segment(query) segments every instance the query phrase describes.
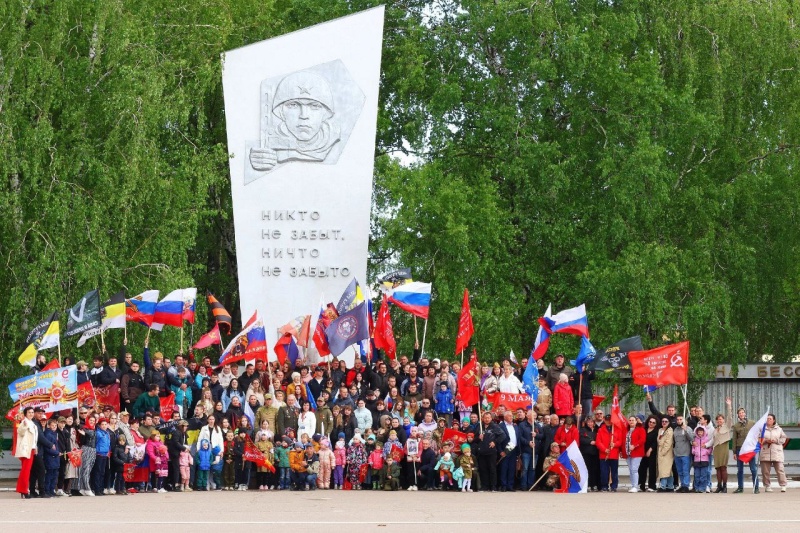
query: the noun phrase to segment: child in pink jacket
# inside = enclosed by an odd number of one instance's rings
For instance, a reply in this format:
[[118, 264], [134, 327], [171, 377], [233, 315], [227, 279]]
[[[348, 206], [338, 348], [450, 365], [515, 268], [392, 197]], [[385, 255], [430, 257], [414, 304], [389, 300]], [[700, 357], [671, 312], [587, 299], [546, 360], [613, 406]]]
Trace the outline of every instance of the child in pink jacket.
[[320, 449], [318, 453], [319, 463], [319, 474], [317, 480], [318, 487], [322, 489], [330, 489], [331, 473], [336, 465], [336, 458], [334, 453], [330, 448], [330, 441], [326, 438], [322, 438], [320, 441]]
[[346, 463], [346, 453], [344, 437], [345, 438], [344, 433], [340, 433], [339, 438], [335, 446], [334, 453], [335, 458], [334, 479], [334, 488], [341, 490], [343, 486], [344, 476], [344, 467]]
[[698, 426], [695, 430], [695, 437], [692, 442], [692, 447], [693, 465], [695, 474], [694, 485], [697, 493], [706, 492], [707, 488], [710, 488], [710, 462], [711, 448], [708, 446], [709, 438], [706, 434], [704, 427]]
[[184, 449], [180, 454], [179, 459], [179, 464], [181, 479], [181, 489], [184, 491], [193, 491], [190, 487], [190, 467], [193, 463], [193, 459], [189, 451]]

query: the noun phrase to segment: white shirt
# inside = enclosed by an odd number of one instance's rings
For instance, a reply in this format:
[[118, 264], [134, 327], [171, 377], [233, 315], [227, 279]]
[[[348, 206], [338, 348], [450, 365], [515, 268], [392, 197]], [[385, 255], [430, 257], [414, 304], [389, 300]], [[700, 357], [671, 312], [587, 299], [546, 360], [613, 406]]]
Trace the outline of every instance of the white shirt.
[[502, 422], [505, 424], [507, 431], [509, 435], [509, 441], [508, 448], [512, 449], [516, 448], [517, 444], [517, 440], [515, 428], [513, 423], [509, 424], [510, 423]]
[[498, 380], [498, 388], [499, 392], [506, 393], [515, 393], [513, 394], [523, 393], [522, 384], [517, 377], [513, 373], [507, 377], [505, 375], [501, 376]]

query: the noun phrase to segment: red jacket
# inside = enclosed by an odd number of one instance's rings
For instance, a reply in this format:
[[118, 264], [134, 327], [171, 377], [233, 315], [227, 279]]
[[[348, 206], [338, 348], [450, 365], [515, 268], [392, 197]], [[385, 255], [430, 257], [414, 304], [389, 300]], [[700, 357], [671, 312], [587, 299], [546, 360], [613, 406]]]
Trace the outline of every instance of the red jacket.
[[558, 443], [560, 447], [560, 451], [563, 453], [572, 442], [579, 442], [579, 432], [574, 423], [568, 431], [565, 425], [561, 425], [558, 429], [555, 435], [554, 442]]
[[[620, 448], [621, 442], [624, 446], [625, 439], [625, 435], [619, 435], [617, 430], [614, 433], [614, 442], [612, 448], [611, 441], [611, 437], [612, 429], [604, 424], [602, 424], [598, 431], [596, 439], [596, 446], [599, 452], [599, 459], [604, 460], [608, 459], [613, 460], [619, 460]], [[609, 452], [605, 451], [610, 448]]]
[[644, 457], [645, 451], [645, 447], [646, 435], [645, 431], [641, 425], [637, 425], [634, 429], [631, 435], [630, 442], [632, 449], [629, 455], [626, 452], [626, 444], [627, 434], [621, 443], [621, 453], [623, 458], [627, 458], [629, 456], [632, 458], [640, 457]]
[[553, 393], [553, 406], [555, 413], [561, 417], [573, 414], [574, 400], [572, 393], [572, 390], [568, 383], [560, 383], [555, 386]]

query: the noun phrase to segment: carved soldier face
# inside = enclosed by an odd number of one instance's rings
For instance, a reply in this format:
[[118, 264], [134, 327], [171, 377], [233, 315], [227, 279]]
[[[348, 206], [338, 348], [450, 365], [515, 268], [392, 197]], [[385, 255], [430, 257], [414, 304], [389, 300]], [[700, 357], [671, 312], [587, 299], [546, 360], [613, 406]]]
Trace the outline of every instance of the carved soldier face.
[[310, 140], [318, 134], [324, 121], [328, 120], [332, 116], [332, 112], [324, 105], [316, 100], [303, 98], [288, 100], [282, 104], [279, 113], [283, 119], [290, 133], [299, 140], [304, 141]]

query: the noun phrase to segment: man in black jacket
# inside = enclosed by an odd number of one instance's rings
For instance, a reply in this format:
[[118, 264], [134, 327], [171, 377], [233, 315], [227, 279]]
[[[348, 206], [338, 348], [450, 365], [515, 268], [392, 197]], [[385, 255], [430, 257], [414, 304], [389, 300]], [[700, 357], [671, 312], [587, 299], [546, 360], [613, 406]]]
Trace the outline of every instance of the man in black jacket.
[[492, 413], [488, 412], [483, 412], [483, 431], [476, 438], [478, 445], [478, 464], [481, 482], [482, 486], [481, 491], [497, 492], [497, 461], [498, 455], [504, 446], [504, 436], [503, 432], [494, 421]]
[[139, 372], [140, 368], [138, 362], [132, 361], [130, 364], [130, 369], [121, 377], [120, 384], [120, 394], [121, 404], [124, 409], [130, 411], [135, 403], [137, 398], [145, 391], [145, 383]]
[[[37, 406], [34, 410], [35, 415], [33, 421], [37, 428], [37, 452], [33, 457], [33, 463], [30, 473], [29, 484], [31, 497], [38, 497], [42, 498], [46, 497], [45, 486], [45, 471], [44, 458], [46, 453], [45, 449], [55, 447], [44, 435], [44, 425], [46, 418], [44, 409]], [[38, 495], [35, 490], [36, 483], [38, 483]]]
[[[108, 361], [108, 363], [96, 377], [96, 386], [110, 386], [115, 384], [119, 385], [121, 383], [122, 373], [120, 369], [117, 365], [117, 358], [112, 356]], [[119, 405], [113, 406], [115, 411], [119, 411]], [[112, 441], [112, 448], [116, 443]]]
[[[180, 455], [182, 451], [190, 449], [187, 432], [189, 424], [185, 419], [178, 422], [177, 429], [173, 432], [171, 437], [167, 442], [168, 451], [171, 471], [173, 491], [178, 492], [182, 492], [181, 483], [181, 478], [179, 462]], [[187, 490], [191, 490], [189, 487]]]

